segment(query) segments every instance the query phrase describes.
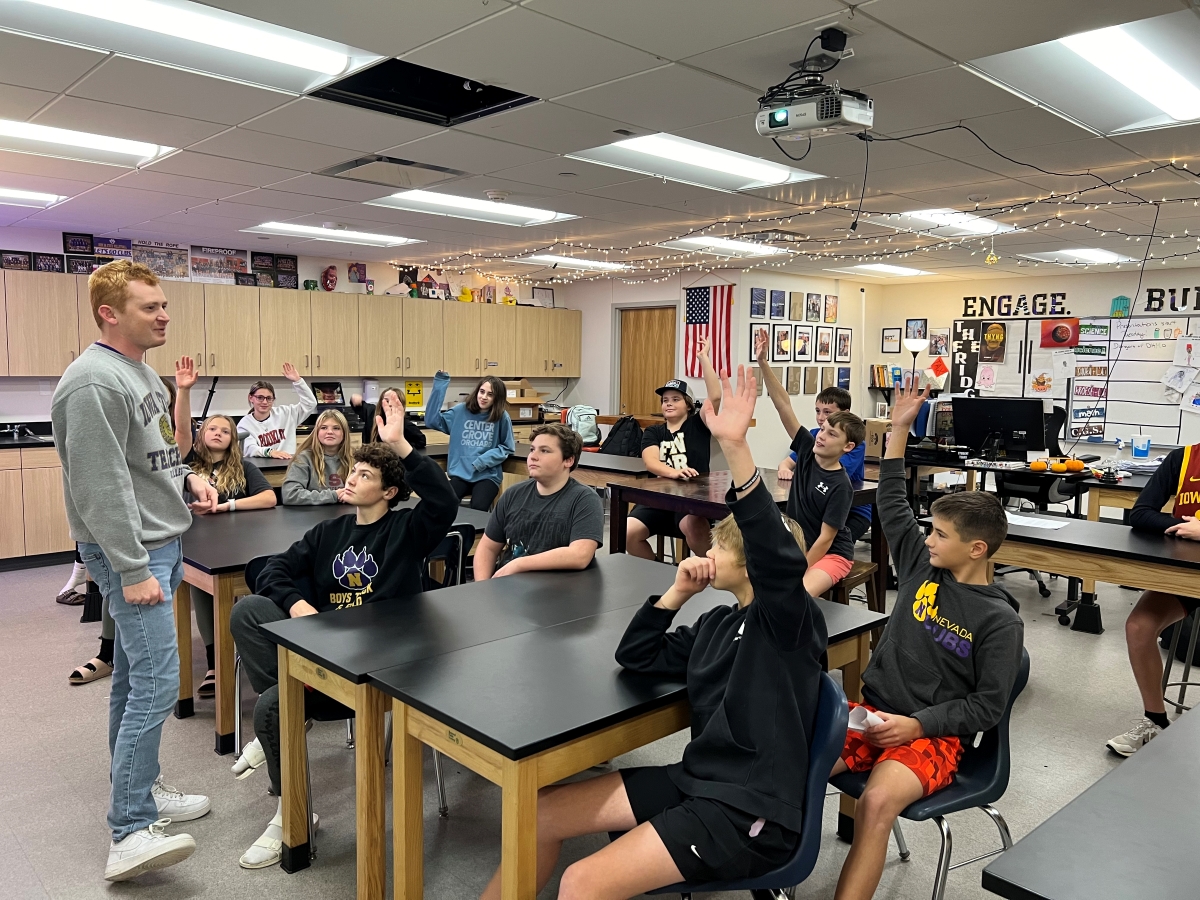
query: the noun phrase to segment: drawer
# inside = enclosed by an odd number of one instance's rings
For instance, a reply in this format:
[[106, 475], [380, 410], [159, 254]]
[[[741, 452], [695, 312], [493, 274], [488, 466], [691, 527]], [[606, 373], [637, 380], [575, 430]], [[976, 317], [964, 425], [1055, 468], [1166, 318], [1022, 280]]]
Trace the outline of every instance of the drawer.
[[0, 470], [17, 469], [21, 468], [21, 449], [6, 449], [0, 451]]
[[23, 469], [50, 468], [57, 468], [62, 466], [55, 448], [51, 447], [44, 448], [25, 448], [21, 450], [21, 465]]

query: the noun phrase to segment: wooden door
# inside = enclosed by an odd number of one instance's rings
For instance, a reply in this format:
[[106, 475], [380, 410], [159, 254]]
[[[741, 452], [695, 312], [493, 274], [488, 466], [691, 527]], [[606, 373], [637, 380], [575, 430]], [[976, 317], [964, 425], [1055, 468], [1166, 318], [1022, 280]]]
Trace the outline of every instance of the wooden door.
[[482, 305], [474, 303], [446, 302], [443, 309], [443, 369], [454, 377], [479, 377], [482, 370], [480, 312]]
[[361, 373], [360, 362], [358, 317], [359, 313], [358, 296], [354, 294], [313, 292], [311, 296], [311, 342], [313, 357], [313, 374], [315, 378], [350, 376], [356, 376]]
[[25, 556], [24, 519], [20, 450], [0, 450], [0, 559]]
[[411, 298], [403, 299], [404, 311], [403, 343], [404, 349], [404, 377], [432, 377], [443, 365], [443, 339], [442, 308], [448, 301]]
[[83, 275], [69, 276], [76, 279], [78, 343], [78, 349], [81, 354], [93, 343], [100, 340], [101, 334], [92, 311], [88, 283], [90, 277]]
[[196, 362], [196, 371], [199, 376], [207, 374], [204, 285], [199, 283], [171, 281], [161, 281], [160, 285], [167, 300], [167, 311], [170, 318], [167, 331], [167, 342], [162, 346], [148, 351], [144, 360], [159, 374], [166, 377], [174, 376], [176, 360], [184, 356], [191, 356]]
[[213, 376], [256, 376], [260, 375], [259, 317], [258, 288], [204, 284], [204, 302], [206, 374]]
[[316, 363], [312, 357], [310, 292], [275, 288], [259, 288], [260, 344], [260, 361], [259, 370], [263, 376], [269, 378], [280, 375], [285, 362], [291, 362], [303, 377], [311, 377]]
[[652, 415], [660, 413], [660, 402], [654, 391], [675, 376], [676, 307], [654, 307], [642, 309], [625, 309], [620, 311], [621, 344], [620, 349], [620, 415]]
[[480, 307], [480, 329], [481, 375], [494, 375], [499, 377], [514, 376], [520, 374], [517, 370], [517, 343], [518, 307], [488, 304]]
[[22, 449], [22, 506], [23, 510], [25, 555], [35, 555], [75, 549], [66, 516], [61, 464], [54, 448]]
[[549, 350], [551, 357], [552, 376], [557, 377], [581, 377], [582, 312], [578, 310], [563, 309], [550, 311]]
[[551, 311], [540, 307], [517, 307], [517, 371], [510, 373], [518, 377], [533, 378], [550, 376], [550, 358], [549, 345], [551, 324], [550, 319]]
[[384, 295], [380, 296], [358, 295], [358, 330], [360, 369], [362, 376], [400, 379], [403, 375], [403, 332], [405, 299], [397, 296]]
[[68, 365], [77, 357], [79, 350], [77, 282], [74, 275], [17, 271], [4, 271], [9, 374], [15, 376], [60, 376]]

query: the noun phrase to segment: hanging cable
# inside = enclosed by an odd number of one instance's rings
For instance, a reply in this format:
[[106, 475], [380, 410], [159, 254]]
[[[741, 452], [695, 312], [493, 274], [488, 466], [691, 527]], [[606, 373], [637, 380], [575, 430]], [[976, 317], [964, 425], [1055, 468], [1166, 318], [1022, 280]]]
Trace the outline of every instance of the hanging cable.
[[859, 203], [853, 220], [850, 226], [850, 231], [854, 233], [857, 229], [859, 219], [861, 215], [862, 207], [866, 189], [869, 170], [869, 153], [870, 141], [864, 141], [865, 154], [864, 171], [863, 180]]
[[801, 161], [808, 155], [812, 148], [812, 138], [810, 134], [808, 137], [808, 143], [805, 151], [800, 157], [793, 157], [788, 153], [776, 138], [772, 137], [771, 139], [780, 151], [789, 159], [793, 161]]

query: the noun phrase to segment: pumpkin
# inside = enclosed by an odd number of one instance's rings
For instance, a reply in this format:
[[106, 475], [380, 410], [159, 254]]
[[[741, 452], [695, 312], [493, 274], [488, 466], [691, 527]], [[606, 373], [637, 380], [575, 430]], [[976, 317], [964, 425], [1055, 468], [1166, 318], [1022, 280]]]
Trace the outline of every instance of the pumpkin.
[[1064, 473], [1068, 471], [1067, 464], [1062, 462], [1055, 462], [1050, 466], [1050, 470], [1055, 473]]
[[1065, 461], [1067, 471], [1074, 473], [1081, 472], [1085, 469], [1085, 464], [1079, 459], [1072, 458]]
[[1031, 462], [1029, 467], [1032, 471], [1043, 472], [1047, 470], [1048, 466], [1047, 462], [1043, 460], [1038, 460]]

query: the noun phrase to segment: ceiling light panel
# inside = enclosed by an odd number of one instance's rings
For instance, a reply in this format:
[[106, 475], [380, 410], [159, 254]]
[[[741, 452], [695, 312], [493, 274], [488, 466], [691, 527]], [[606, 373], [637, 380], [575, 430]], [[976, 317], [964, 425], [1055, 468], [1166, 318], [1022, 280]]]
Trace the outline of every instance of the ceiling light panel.
[[159, 158], [176, 149], [167, 146], [10, 120], [0, 119], [0, 149], [29, 154], [133, 168]]
[[1027, 254], [1019, 254], [1022, 258], [1065, 265], [1085, 265], [1114, 264], [1134, 262], [1133, 258], [1098, 248], [1080, 248], [1075, 249]]
[[366, 51], [186, 0], [106, 0], [102, 4], [80, 0], [0, 0], [0, 18], [6, 30], [77, 44], [296, 93], [311, 91], [383, 58]]
[[1109, 135], [1166, 127], [1200, 120], [1200, 63], [1194, 49], [1200, 42], [1200, 17], [1187, 10], [1087, 32], [971, 61], [966, 68], [1002, 86], [1033, 99], [1048, 110], [1100, 134]]
[[45, 208], [68, 198], [63, 196], [51, 194], [0, 187], [0, 205], [40, 208]]
[[240, 230], [245, 233], [298, 237], [341, 243], [375, 247], [390, 247], [423, 242], [422, 241], [398, 236], [362, 232], [346, 229], [337, 229], [280, 222], [267, 222], [260, 225]]
[[575, 215], [476, 198], [419, 190], [398, 193], [372, 201], [368, 201], [366, 205], [394, 208], [409, 211], [498, 224], [517, 226], [532, 226], [578, 218]]
[[711, 189], [733, 192], [819, 179], [821, 175], [672, 135], [663, 133], [632, 138], [567, 155], [571, 158]]
[[512, 259], [511, 262], [555, 268], [554, 267], [585, 271], [620, 271], [628, 269], [627, 265], [615, 262], [591, 260], [580, 258], [549, 254], [537, 254], [526, 257]]
[[786, 250], [766, 244], [748, 241], [706, 236], [693, 236], [660, 243], [656, 246], [665, 248], [693, 252], [701, 252], [727, 258], [747, 258], [789, 254]]
[[899, 231], [920, 233], [943, 237], [958, 237], [981, 236], [1006, 233], [1017, 229], [995, 220], [948, 208], [938, 208], [891, 214], [863, 215], [861, 218], [873, 224], [885, 226]]

